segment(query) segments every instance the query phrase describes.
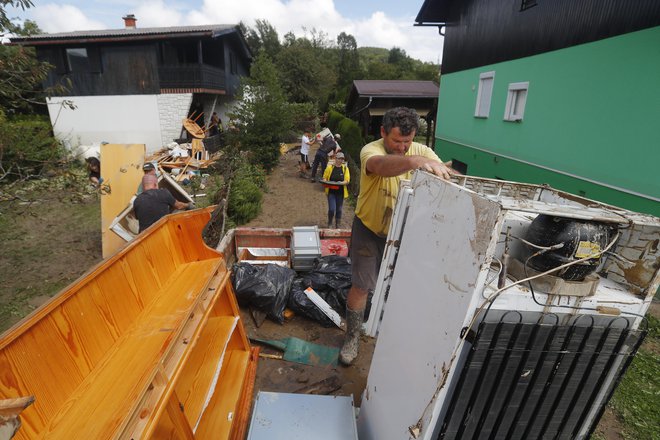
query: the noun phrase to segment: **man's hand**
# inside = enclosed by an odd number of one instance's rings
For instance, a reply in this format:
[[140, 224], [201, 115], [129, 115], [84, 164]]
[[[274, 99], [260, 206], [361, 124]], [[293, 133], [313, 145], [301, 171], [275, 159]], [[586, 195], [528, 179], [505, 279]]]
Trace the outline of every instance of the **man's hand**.
[[417, 168], [428, 172], [438, 176], [445, 180], [449, 180], [452, 173], [451, 169], [449, 168], [443, 163], [436, 160], [426, 158], [422, 156], [417, 156], [419, 163]]

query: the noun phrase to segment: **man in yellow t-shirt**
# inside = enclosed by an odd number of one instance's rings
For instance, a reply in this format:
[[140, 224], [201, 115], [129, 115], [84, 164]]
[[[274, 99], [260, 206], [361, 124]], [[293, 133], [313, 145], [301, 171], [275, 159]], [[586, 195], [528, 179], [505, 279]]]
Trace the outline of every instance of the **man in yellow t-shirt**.
[[360, 332], [369, 291], [374, 291], [394, 207], [398, 194], [400, 179], [410, 179], [412, 170], [422, 169], [448, 180], [451, 172], [430, 148], [412, 141], [419, 127], [419, 118], [414, 110], [403, 107], [389, 109], [384, 115], [381, 130], [381, 138], [363, 147], [360, 154], [361, 165], [360, 189], [351, 236], [352, 285], [347, 298], [347, 332], [340, 354], [340, 360], [347, 365], [352, 364], [358, 353]]

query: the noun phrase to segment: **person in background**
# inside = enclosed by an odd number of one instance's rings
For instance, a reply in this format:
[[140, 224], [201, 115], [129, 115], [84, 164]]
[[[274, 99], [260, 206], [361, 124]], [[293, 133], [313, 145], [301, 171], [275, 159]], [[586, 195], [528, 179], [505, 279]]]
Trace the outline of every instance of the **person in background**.
[[95, 157], [89, 157], [85, 159], [87, 164], [87, 168], [89, 173], [89, 179], [92, 184], [98, 187], [103, 181], [100, 175], [100, 169], [101, 165], [99, 159]]
[[136, 197], [133, 203], [133, 209], [138, 220], [140, 233], [164, 216], [170, 213], [172, 209], [182, 210], [194, 208], [194, 204], [181, 202], [175, 199], [167, 189], [158, 189], [158, 178], [153, 174], [145, 174], [142, 179], [143, 192]]
[[222, 123], [221, 120], [218, 115], [217, 112], [213, 112], [210, 121], [210, 125], [209, 127], [211, 136], [217, 135], [221, 132], [223, 131]]
[[311, 132], [307, 129], [303, 134], [301, 139], [300, 158], [299, 166], [300, 170], [299, 175], [302, 178], [306, 178], [306, 171], [310, 169], [309, 159], [308, 159], [310, 147], [316, 142], [316, 140], [310, 141]]
[[[144, 176], [148, 175], [152, 175], [158, 178], [158, 174], [156, 170], [156, 167], [153, 162], [144, 162], [142, 169], [143, 167]], [[143, 186], [142, 182], [141, 182], [138, 187], [136, 194], [138, 195], [142, 193], [143, 191]]]
[[336, 148], [337, 144], [332, 134], [327, 134], [323, 139], [316, 153], [313, 163], [311, 173], [311, 182], [317, 182], [316, 175], [317, 170], [321, 165], [321, 170], [325, 170], [327, 166], [328, 162], [328, 157], [329, 153], [334, 152]]
[[323, 180], [327, 182], [343, 182], [345, 185], [335, 185], [324, 183], [326, 193], [328, 201], [328, 228], [332, 227], [333, 216], [335, 221], [335, 226], [338, 230], [341, 222], [343, 202], [348, 196], [348, 190], [347, 186], [350, 181], [350, 173], [348, 168], [344, 162], [344, 153], [338, 152], [335, 156], [334, 163], [327, 166], [323, 174]]
[[338, 133], [334, 134], [334, 136], [336, 146], [335, 150], [334, 150], [329, 153], [328, 154], [329, 159], [332, 159], [336, 153], [338, 153], [342, 150], [339, 144], [339, 142], [341, 139], [341, 135]]
[[388, 110], [384, 115], [380, 133], [382, 138], [364, 146], [360, 153], [361, 168], [360, 173], [360, 189], [353, 222], [350, 248], [352, 275], [352, 284], [347, 297], [347, 309], [346, 313], [347, 329], [345, 339], [340, 352], [340, 361], [347, 365], [352, 364], [359, 352], [359, 339], [368, 295], [375, 287], [393, 211], [398, 194], [400, 179], [410, 179], [412, 170], [421, 169], [439, 176], [444, 179], [449, 179], [451, 171], [429, 147], [412, 141], [419, 127], [419, 118], [414, 110], [402, 106]]

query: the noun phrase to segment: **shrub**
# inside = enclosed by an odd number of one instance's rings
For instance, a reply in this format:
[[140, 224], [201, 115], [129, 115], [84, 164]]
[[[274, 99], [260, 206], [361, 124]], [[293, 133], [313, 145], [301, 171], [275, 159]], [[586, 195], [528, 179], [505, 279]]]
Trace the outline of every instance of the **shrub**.
[[47, 120], [37, 117], [25, 118], [14, 120], [7, 120], [0, 114], [0, 177], [5, 174], [11, 179], [23, 178], [33, 175], [39, 175], [49, 165], [54, 165], [64, 157], [65, 153], [61, 144], [52, 136], [51, 125]]
[[344, 153], [349, 155], [356, 163], [359, 167], [360, 163], [360, 159], [359, 157], [361, 148], [364, 146], [364, 141], [361, 134], [361, 130], [355, 121], [344, 117], [338, 124], [337, 132], [341, 134], [341, 140], [340, 144]]
[[248, 164], [242, 164], [238, 170], [232, 182], [228, 203], [227, 214], [232, 223], [236, 225], [245, 224], [257, 216], [261, 212], [262, 192], [260, 185], [265, 188], [265, 173], [254, 165]]
[[337, 130], [337, 128], [341, 120], [345, 119], [345, 118], [341, 113], [334, 111], [331, 110], [328, 114], [327, 126], [334, 134]]

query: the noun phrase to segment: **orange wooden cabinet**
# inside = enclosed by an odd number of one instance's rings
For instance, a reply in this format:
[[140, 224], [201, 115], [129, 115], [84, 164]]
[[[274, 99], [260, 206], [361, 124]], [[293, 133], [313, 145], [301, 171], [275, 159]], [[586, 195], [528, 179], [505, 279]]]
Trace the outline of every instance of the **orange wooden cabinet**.
[[257, 357], [251, 350], [241, 321], [224, 255], [209, 248], [202, 242], [201, 231], [211, 215], [208, 209], [180, 213], [165, 217], [124, 248], [92, 269], [46, 304], [4, 334], [0, 340], [0, 399], [34, 395], [35, 403], [21, 414], [23, 425], [15, 438], [96, 439], [125, 438], [228, 439], [244, 435], [246, 416], [236, 412], [249, 407]]

